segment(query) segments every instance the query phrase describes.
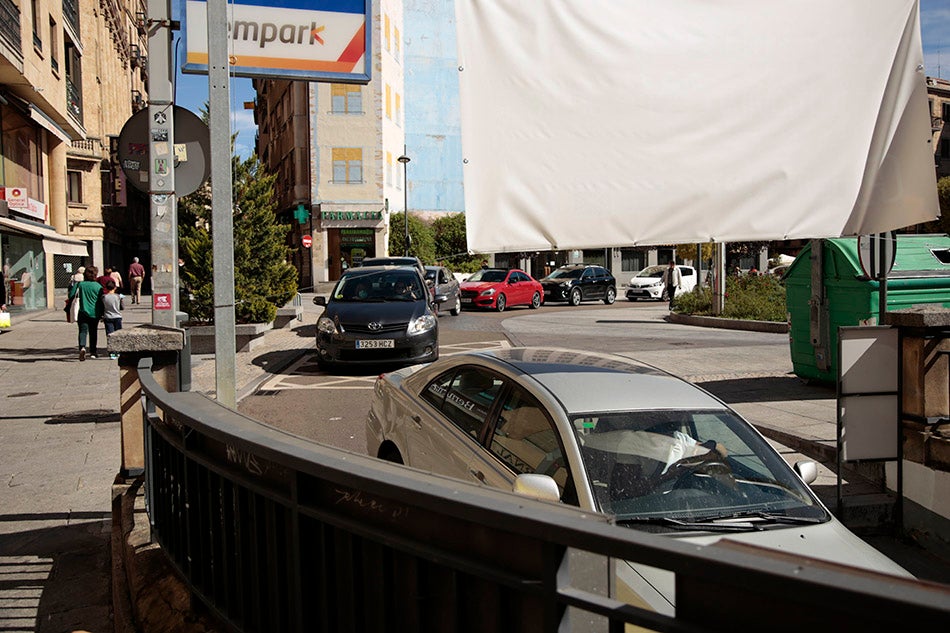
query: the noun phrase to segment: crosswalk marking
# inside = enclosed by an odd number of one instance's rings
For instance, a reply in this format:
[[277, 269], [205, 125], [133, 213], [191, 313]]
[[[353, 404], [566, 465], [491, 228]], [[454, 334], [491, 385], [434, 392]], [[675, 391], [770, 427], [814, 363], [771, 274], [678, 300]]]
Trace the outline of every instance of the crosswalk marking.
[[[280, 374], [274, 376], [263, 383], [257, 390], [268, 392], [299, 390], [320, 390], [325, 389], [342, 390], [360, 390], [373, 389], [377, 375], [363, 376], [331, 375], [319, 369], [314, 353], [306, 355], [288, 367]], [[503, 349], [511, 347], [507, 340], [497, 340], [440, 345], [440, 356], [447, 356], [472, 351], [482, 350]]]

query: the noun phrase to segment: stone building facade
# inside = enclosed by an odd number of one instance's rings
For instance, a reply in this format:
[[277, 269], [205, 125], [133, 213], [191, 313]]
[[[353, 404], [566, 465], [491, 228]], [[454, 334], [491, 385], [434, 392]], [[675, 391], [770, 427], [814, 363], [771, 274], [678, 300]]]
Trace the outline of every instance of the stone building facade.
[[111, 156], [115, 139], [131, 114], [146, 104], [146, 10], [144, 0], [0, 0], [0, 157], [3, 163], [0, 172], [0, 251], [12, 310], [36, 310], [54, 306], [57, 288], [62, 293], [78, 265], [115, 266], [121, 271], [139, 250], [147, 250], [147, 204], [128, 193], [121, 172], [114, 169]]

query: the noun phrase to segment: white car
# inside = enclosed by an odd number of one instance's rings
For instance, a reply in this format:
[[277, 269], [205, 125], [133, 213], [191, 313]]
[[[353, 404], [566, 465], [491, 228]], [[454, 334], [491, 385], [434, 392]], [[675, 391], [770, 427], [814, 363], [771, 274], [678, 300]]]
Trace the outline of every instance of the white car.
[[[665, 287], [662, 280], [662, 275], [669, 265], [658, 265], [645, 268], [632, 277], [625, 295], [630, 302], [640, 299], [665, 300]], [[695, 288], [697, 280], [696, 270], [692, 266], [678, 265], [681, 276], [681, 286], [679, 292], [688, 292]]]
[[[799, 462], [793, 470], [756, 430], [728, 406], [700, 388], [660, 370], [619, 356], [550, 348], [513, 348], [452, 355], [426, 365], [386, 373], [377, 379], [367, 423], [367, 448], [370, 455], [435, 473], [612, 515], [617, 525], [706, 545], [724, 538], [895, 575], [910, 576], [905, 570], [850, 532], [822, 504], [806, 484], [817, 477], [815, 462]], [[668, 571], [625, 561], [616, 561], [616, 598], [670, 615], [675, 610], [674, 575]]]

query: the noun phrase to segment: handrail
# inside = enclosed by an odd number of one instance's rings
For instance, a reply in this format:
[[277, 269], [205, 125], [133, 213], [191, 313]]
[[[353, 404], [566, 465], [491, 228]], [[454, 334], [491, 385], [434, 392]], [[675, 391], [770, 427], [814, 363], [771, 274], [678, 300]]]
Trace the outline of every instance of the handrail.
[[[153, 537], [199, 598], [235, 630], [512, 631], [558, 631], [567, 618], [572, 630], [620, 631], [625, 623], [663, 631], [756, 630], [764, 624], [781, 631], [845, 628], [896, 629], [911, 621], [921, 628], [944, 626], [950, 619], [950, 587], [877, 574], [736, 545], [702, 547], [611, 525], [607, 517], [570, 507], [540, 502], [325, 446], [257, 422], [196, 393], [166, 393], [151, 375], [149, 358], [137, 366], [144, 394], [147, 506]], [[634, 561], [676, 573], [676, 617], [668, 617], [620, 602], [604, 595], [612, 577], [611, 559]]]

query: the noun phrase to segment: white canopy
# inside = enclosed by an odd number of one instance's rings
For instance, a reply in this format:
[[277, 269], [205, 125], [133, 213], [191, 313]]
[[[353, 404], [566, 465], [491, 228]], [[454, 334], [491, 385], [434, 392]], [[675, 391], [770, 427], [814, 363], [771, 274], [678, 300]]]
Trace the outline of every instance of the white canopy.
[[679, 243], [828, 237], [880, 232], [932, 220], [939, 215], [917, 0], [797, 0], [790, 2], [679, 0], [456, 0], [466, 213], [469, 249], [485, 252]]

